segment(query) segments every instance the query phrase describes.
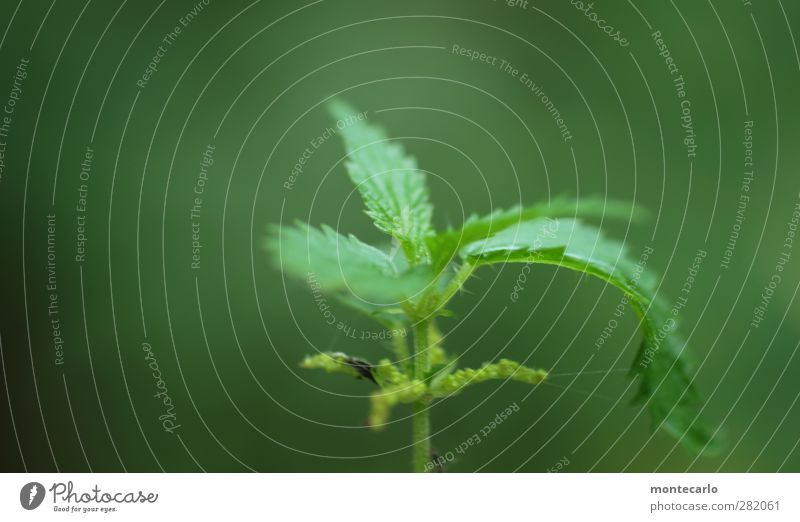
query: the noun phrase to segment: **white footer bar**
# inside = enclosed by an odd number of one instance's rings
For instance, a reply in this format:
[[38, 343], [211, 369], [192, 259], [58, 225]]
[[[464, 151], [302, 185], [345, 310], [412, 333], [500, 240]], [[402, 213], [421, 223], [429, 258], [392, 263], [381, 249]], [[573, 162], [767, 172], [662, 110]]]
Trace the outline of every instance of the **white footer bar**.
[[0, 520], [166, 520], [184, 516], [198, 517], [202, 520], [299, 520], [401, 522], [432, 520], [488, 521], [493, 520], [575, 520], [582, 515], [591, 520], [750, 520], [767, 521], [800, 520], [800, 477], [796, 474], [371, 474], [34, 474], [0, 474]]

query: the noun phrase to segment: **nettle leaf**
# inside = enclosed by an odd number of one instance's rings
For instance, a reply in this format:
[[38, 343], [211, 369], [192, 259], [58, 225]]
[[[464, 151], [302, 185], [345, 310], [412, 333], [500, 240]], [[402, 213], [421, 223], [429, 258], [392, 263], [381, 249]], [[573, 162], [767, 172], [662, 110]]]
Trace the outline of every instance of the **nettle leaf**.
[[[351, 309], [364, 314], [383, 326], [389, 329], [410, 325], [409, 320], [404, 310], [399, 306], [383, 306], [379, 304], [370, 303], [352, 295], [342, 294], [337, 294], [336, 297], [339, 302]], [[419, 282], [411, 282], [409, 286], [419, 286], [423, 281], [427, 281], [428, 277], [420, 277]], [[415, 269], [413, 273], [421, 273], [421, 270]]]
[[[652, 323], [661, 325], [657, 329], [647, 328], [646, 335], [650, 338], [644, 340], [630, 373], [640, 376], [641, 382], [638, 393], [633, 403], [646, 403], [651, 414], [653, 429], [662, 428], [689, 448], [695, 451], [702, 451], [709, 455], [719, 454], [724, 444], [722, 436], [697, 416], [702, 403], [702, 398], [691, 382], [691, 367], [689, 363], [685, 340], [677, 333], [675, 323], [664, 319], [669, 313], [665, 310], [656, 314], [657, 318]], [[666, 308], [660, 301], [656, 301], [653, 306]]]
[[366, 211], [380, 230], [398, 239], [410, 262], [414, 265], [428, 256], [425, 238], [432, 234], [431, 220], [433, 211], [430, 201], [424, 173], [419, 170], [415, 159], [405, 154], [400, 144], [389, 140], [380, 128], [368, 124], [363, 115], [360, 119], [356, 110], [341, 100], [333, 100], [328, 106], [330, 112], [340, 123], [337, 127], [343, 139], [348, 157], [346, 168], [350, 177], [364, 200]]
[[461, 250], [461, 256], [477, 266], [496, 263], [515, 262], [552, 264], [592, 275], [606, 281], [624, 292], [629, 303], [640, 318], [644, 338], [631, 369], [631, 374], [641, 377], [639, 392], [633, 401], [646, 404], [652, 418], [654, 427], [661, 427], [692, 450], [712, 453], [719, 449], [716, 440], [712, 440], [712, 429], [697, 418], [702, 403], [691, 379], [691, 369], [685, 344], [677, 335], [675, 322], [666, 305], [653, 298], [655, 287], [653, 280], [644, 276], [641, 267], [627, 256], [622, 243], [604, 238], [599, 230], [572, 219], [553, 219], [543, 218], [522, 223], [504, 230], [488, 239], [470, 243]]
[[275, 260], [285, 272], [297, 278], [305, 280], [312, 292], [326, 294], [341, 294], [343, 299], [355, 307], [354, 302], [362, 302], [361, 308], [378, 314], [379, 305], [390, 305], [419, 293], [430, 282], [430, 270], [422, 265], [403, 271], [398, 271], [387, 254], [360, 241], [352, 235], [346, 237], [326, 226], [318, 229], [299, 222], [293, 227], [274, 227], [267, 241], [267, 248], [272, 251]]
[[427, 243], [432, 257], [435, 271], [439, 271], [455, 257], [460, 247], [482, 239], [486, 239], [507, 228], [540, 217], [562, 218], [597, 217], [616, 219], [639, 219], [647, 215], [645, 211], [631, 203], [605, 199], [597, 197], [587, 197], [576, 199], [560, 196], [546, 203], [542, 203], [526, 207], [516, 206], [509, 209], [499, 209], [487, 215], [479, 216], [475, 214], [468, 217], [461, 228], [448, 230], [427, 239]]

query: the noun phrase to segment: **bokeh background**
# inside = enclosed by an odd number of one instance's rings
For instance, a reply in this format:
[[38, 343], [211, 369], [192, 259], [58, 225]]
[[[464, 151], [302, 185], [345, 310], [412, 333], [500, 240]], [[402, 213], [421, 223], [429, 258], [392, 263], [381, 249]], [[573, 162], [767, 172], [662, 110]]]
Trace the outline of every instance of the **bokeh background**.
[[[438, 1], [49, 1], [1, 0], [0, 102], [12, 109], [2, 140], [0, 199], [2, 385], [0, 389], [1, 471], [408, 471], [409, 409], [399, 407], [386, 431], [376, 434], [364, 427], [370, 383], [299, 370], [297, 361], [316, 350], [340, 350], [374, 360], [389, 354], [386, 343], [348, 338], [325, 323], [306, 286], [283, 278], [260, 247], [267, 224], [297, 220], [325, 223], [379, 245], [387, 242], [366, 217], [340, 162], [344, 151], [336, 135], [316, 150], [290, 190], [283, 185], [308, 143], [332, 124], [322, 105], [331, 96], [342, 96], [403, 142], [428, 173], [439, 226], [458, 225], [466, 214], [563, 195], [631, 200], [651, 211], [644, 223], [602, 220], [602, 229], [625, 240], [633, 256], [653, 248], [647, 267], [661, 277], [660, 291], [672, 303], [680, 294], [698, 250], [707, 253], [680, 314], [681, 328], [696, 358], [696, 382], [708, 398], [704, 412], [729, 442], [721, 456], [696, 458], [662, 433], [652, 434], [646, 414], [629, 404], [633, 391], [625, 372], [639, 344], [633, 314], [628, 312], [600, 351], [594, 345], [621, 298], [617, 292], [565, 270], [536, 266], [516, 303], [509, 300], [520, 266], [481, 271], [452, 306], [457, 316], [440, 324], [466, 367], [502, 357], [523, 359], [554, 374], [546, 386], [484, 384], [433, 407], [434, 446], [442, 453], [453, 450], [515, 401], [521, 409], [451, 464], [448, 471], [800, 471], [798, 381], [800, 250], [784, 247], [800, 194], [798, 6], [790, 1], [595, 1], [591, 11], [581, 11], [579, 2], [464, 0]], [[685, 82], [697, 148], [689, 158], [676, 86], [652, 34], [659, 30]], [[545, 103], [519, 79], [524, 72], [553, 103], [574, 137], [565, 141]], [[369, 321], [335, 305], [334, 314], [360, 332], [376, 329]], [[780, 274], [760, 325], [750, 325], [765, 287]], [[745, 193], [745, 127], [752, 120], [752, 179]], [[454, 45], [498, 57], [494, 65], [453, 53]], [[628, 40], [623, 47], [599, 28], [596, 19], [604, 19]], [[52, 319], [58, 319], [64, 354], [58, 364]], [[199, 178], [204, 180], [199, 218], [191, 218]], [[77, 262], [79, 225], [85, 225], [85, 259]], [[169, 418], [155, 394], [165, 390], [174, 404]], [[201, 243], [200, 266], [192, 268], [193, 233]], [[80, 180], [88, 146], [93, 152], [88, 180]], [[208, 147], [213, 147], [213, 164], [200, 176]], [[156, 54], [160, 59], [146, 83], [141, 79]], [[775, 268], [783, 251], [791, 253], [782, 273]], [[734, 231], [739, 233], [732, 254], [724, 253]], [[519, 71], [517, 78], [500, 67], [503, 60]], [[153, 378], [154, 358], [163, 382]]]

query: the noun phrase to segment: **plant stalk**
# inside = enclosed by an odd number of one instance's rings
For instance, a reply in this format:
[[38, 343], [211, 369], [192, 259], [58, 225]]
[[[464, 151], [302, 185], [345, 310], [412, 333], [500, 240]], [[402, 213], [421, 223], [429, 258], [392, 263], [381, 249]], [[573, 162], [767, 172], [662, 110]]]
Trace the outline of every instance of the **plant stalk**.
[[[430, 425], [429, 404], [428, 400], [423, 398], [413, 403], [412, 432], [413, 454], [413, 472], [425, 472], [426, 465], [430, 459]], [[424, 381], [429, 368], [430, 350], [428, 344], [429, 320], [422, 320], [414, 327], [414, 367], [413, 376], [415, 380]]]

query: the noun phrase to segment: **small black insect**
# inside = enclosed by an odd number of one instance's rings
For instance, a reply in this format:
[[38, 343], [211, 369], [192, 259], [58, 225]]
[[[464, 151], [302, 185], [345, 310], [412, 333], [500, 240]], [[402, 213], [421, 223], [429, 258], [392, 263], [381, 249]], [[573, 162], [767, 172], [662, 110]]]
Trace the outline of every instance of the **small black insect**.
[[358, 372], [360, 376], [369, 380], [376, 384], [378, 384], [373, 374], [374, 366], [368, 362], [363, 360], [352, 357], [347, 357], [344, 361], [347, 365], [353, 368]]
[[436, 449], [432, 448], [430, 454], [430, 462], [432, 465], [431, 471], [435, 473], [445, 473], [445, 465], [446, 459], [440, 455]]

